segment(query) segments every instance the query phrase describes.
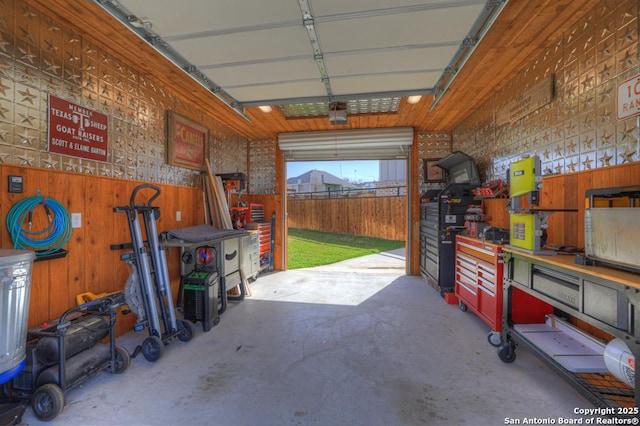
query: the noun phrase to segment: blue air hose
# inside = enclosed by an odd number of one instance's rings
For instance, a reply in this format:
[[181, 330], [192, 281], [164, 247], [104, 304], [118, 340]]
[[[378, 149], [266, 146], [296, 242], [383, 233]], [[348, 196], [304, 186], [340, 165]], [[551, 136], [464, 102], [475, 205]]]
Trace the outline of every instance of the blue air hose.
[[[23, 199], [15, 204], [10, 210], [6, 219], [6, 225], [16, 249], [31, 249], [36, 251], [36, 256], [44, 256], [56, 252], [70, 240], [72, 230], [70, 214], [64, 206], [54, 199], [38, 195]], [[48, 217], [49, 224], [45, 229], [38, 231], [31, 231], [31, 227], [34, 210], [38, 205], [42, 205]]]

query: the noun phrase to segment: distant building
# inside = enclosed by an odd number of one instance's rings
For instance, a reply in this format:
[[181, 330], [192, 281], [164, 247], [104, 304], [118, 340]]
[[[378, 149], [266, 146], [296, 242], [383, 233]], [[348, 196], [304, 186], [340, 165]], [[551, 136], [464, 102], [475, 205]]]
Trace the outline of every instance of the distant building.
[[407, 165], [407, 160], [379, 160], [379, 182], [392, 182], [393, 184], [397, 184], [401, 182], [403, 185], [406, 181]]
[[355, 189], [360, 187], [326, 172], [314, 169], [299, 176], [287, 179], [287, 184], [288, 192], [292, 193], [311, 192], [341, 191], [347, 189]]
[[379, 180], [376, 184], [376, 196], [402, 196], [406, 195], [407, 169], [407, 160], [379, 160]]

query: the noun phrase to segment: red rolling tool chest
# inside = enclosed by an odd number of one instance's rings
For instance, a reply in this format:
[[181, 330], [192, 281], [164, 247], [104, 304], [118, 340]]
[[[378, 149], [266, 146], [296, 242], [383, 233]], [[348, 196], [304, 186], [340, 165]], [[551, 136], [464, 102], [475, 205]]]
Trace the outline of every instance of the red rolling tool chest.
[[[489, 342], [496, 347], [501, 344], [500, 334], [502, 327], [503, 297], [503, 288], [502, 284], [504, 263], [502, 246], [474, 238], [456, 235], [455, 281], [455, 293], [459, 300], [460, 309], [464, 311], [470, 310], [483, 320], [492, 330], [488, 336]], [[516, 323], [545, 323], [544, 314], [552, 313], [553, 307], [513, 287], [512, 302], [512, 320]]]

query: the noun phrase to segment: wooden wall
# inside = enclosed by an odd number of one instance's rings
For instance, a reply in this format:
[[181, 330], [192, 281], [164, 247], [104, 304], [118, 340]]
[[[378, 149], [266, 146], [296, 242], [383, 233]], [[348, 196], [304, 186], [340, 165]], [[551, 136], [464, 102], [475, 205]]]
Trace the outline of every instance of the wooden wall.
[[580, 248], [584, 247], [584, 225], [585, 193], [587, 189], [607, 188], [636, 185], [640, 185], [640, 163], [635, 162], [609, 167], [543, 178], [543, 187], [540, 195], [542, 208], [577, 209], [577, 213], [554, 213], [549, 220], [549, 243], [564, 245], [572, 245]]
[[353, 198], [314, 200], [288, 200], [288, 227], [299, 228], [367, 236], [400, 241], [406, 241], [407, 232], [406, 211], [406, 197], [382, 197], [368, 198]]
[[[640, 163], [635, 162], [614, 166], [552, 176], [542, 177], [542, 187], [540, 191], [540, 208], [557, 209], [574, 209], [576, 212], [555, 212], [550, 216], [548, 224], [548, 243], [552, 244], [572, 246], [580, 248], [584, 248], [584, 225], [585, 193], [587, 189], [608, 188], [636, 185], [640, 185]], [[509, 229], [509, 216], [506, 210], [507, 199], [485, 199], [486, 212], [492, 216], [491, 225]]]
[[[122, 290], [131, 270], [119, 257], [127, 250], [111, 251], [110, 244], [132, 242], [125, 213], [113, 212], [113, 207], [128, 205], [132, 191], [140, 182], [27, 167], [2, 165], [0, 181], [6, 185], [9, 175], [23, 176], [24, 192], [20, 194], [8, 193], [5, 187], [0, 196], [0, 215], [4, 220], [14, 204], [22, 199], [34, 196], [39, 189], [42, 195], [54, 199], [64, 205], [70, 213], [82, 213], [82, 227], [73, 229], [70, 241], [65, 247], [69, 254], [63, 258], [34, 262], [29, 313], [29, 326], [33, 326], [58, 316], [75, 304], [76, 294], [87, 292], [98, 293]], [[157, 222], [158, 232], [203, 223], [202, 190], [198, 189], [159, 184], [153, 184], [160, 188], [161, 194], [154, 202], [160, 209], [160, 216]], [[179, 250], [173, 249], [166, 257], [175, 300], [180, 280]], [[131, 314], [118, 319], [117, 330], [119, 335], [130, 330], [135, 321], [135, 316]], [[5, 224], [0, 229], [1, 248], [14, 248]], [[137, 199], [144, 203], [153, 192], [145, 189], [140, 192]], [[44, 211], [36, 209], [34, 213], [34, 223], [42, 218]], [[175, 213], [181, 210], [181, 221], [177, 223]]]

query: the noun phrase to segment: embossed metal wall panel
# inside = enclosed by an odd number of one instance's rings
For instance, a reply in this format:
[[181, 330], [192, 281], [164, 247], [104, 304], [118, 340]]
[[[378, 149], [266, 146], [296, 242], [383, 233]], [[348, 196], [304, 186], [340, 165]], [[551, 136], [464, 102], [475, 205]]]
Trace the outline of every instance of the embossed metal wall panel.
[[254, 194], [276, 194], [277, 183], [276, 182], [276, 171], [275, 167], [276, 161], [276, 142], [273, 140], [263, 140], [259, 141], [249, 141], [250, 153], [249, 160], [250, 164], [249, 183], [249, 193]]
[[[634, 0], [604, 1], [571, 28], [539, 58], [535, 58], [525, 70], [510, 81], [481, 108], [453, 131], [453, 144], [456, 149], [461, 150], [476, 158], [483, 180], [504, 179], [510, 163], [527, 155], [540, 155], [544, 175], [561, 174], [638, 161], [639, 149], [637, 117], [617, 122], [615, 115], [615, 90], [618, 83], [640, 72], [639, 57], [639, 19], [638, 2]], [[556, 96], [552, 103], [515, 122], [499, 126], [494, 119], [496, 112], [530, 87], [554, 74]]]
[[451, 147], [452, 137], [449, 132], [426, 132], [418, 134], [418, 141], [417, 154], [419, 159], [418, 182], [418, 187], [420, 192], [423, 192], [427, 190], [443, 187], [443, 184], [437, 183], [425, 183], [424, 159], [442, 158], [451, 153]]
[[[125, 64], [100, 49], [84, 38], [17, 0], [0, 0], [0, 163], [16, 164], [126, 179], [199, 187], [203, 184], [199, 172], [168, 165], [166, 161], [166, 140], [165, 119], [167, 110], [174, 110], [208, 127], [211, 133], [211, 157], [215, 173], [247, 172], [247, 140], [220, 123], [206, 116], [193, 105], [176, 97], [169, 88], [160, 87], [151, 77], [142, 74], [131, 64]], [[109, 119], [109, 144], [107, 162], [100, 162], [49, 153], [47, 149], [47, 98], [49, 93], [108, 115]], [[271, 166], [275, 176], [275, 161]]]

